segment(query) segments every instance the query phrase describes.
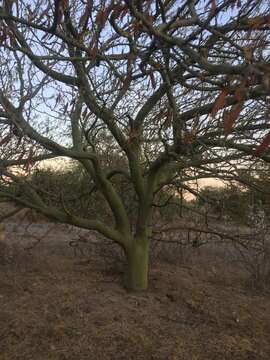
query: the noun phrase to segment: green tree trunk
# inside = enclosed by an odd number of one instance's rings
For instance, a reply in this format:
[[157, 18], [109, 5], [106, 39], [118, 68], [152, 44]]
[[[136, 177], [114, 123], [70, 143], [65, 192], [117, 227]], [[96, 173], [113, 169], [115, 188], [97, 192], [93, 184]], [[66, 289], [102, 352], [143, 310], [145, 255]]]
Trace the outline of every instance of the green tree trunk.
[[128, 290], [135, 291], [139, 291], [146, 290], [148, 286], [148, 278], [149, 256], [149, 241], [146, 239], [135, 239], [134, 242], [129, 250], [127, 255], [128, 265], [126, 280], [126, 286]]

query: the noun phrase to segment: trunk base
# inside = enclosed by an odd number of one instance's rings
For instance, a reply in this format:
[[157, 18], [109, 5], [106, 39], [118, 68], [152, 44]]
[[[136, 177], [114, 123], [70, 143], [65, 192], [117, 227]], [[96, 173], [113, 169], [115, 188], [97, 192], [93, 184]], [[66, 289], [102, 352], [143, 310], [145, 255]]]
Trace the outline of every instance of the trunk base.
[[135, 243], [128, 255], [128, 267], [126, 279], [125, 284], [126, 288], [131, 291], [142, 291], [148, 289], [148, 268], [149, 252], [149, 248], [148, 244], [142, 243]]

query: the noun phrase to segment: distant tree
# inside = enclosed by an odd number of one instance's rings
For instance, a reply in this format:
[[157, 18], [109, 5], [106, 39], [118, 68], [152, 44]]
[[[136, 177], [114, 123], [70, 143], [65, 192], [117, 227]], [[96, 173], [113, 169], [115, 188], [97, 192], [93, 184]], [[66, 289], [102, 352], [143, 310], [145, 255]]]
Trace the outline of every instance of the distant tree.
[[244, 223], [245, 219], [247, 219], [249, 200], [248, 192], [244, 188], [237, 185], [233, 186], [229, 185], [222, 187], [215, 187], [211, 186], [203, 188], [200, 192], [200, 197], [196, 199], [195, 204], [201, 207], [207, 206], [208, 213], [214, 215], [217, 220], [222, 220], [226, 218]]
[[270, 168], [269, 163], [262, 163], [258, 162], [252, 169], [252, 171], [248, 171], [248, 169], [243, 170], [241, 176], [244, 182], [252, 185], [246, 188], [246, 197], [251, 205], [263, 209], [269, 220], [270, 212]]
[[[104, 0], [100, 1], [58, 0], [54, 2], [42, 0], [5, 1], [0, 9], [0, 72], [1, 180], [0, 195], [3, 200], [10, 200], [21, 206], [32, 208], [58, 221], [98, 232], [118, 243], [125, 252], [128, 264], [126, 285], [133, 290], [147, 289], [149, 245], [153, 223], [152, 219], [153, 205], [163, 187], [169, 186], [176, 189], [197, 193], [197, 189], [189, 183], [200, 178], [214, 177], [240, 181], [239, 171], [255, 162], [270, 161], [269, 108], [270, 71], [269, 52], [270, 16], [267, 2], [258, 0], [192, 1], [159, 0], [155, 1]], [[114, 224], [107, 223], [106, 218], [80, 215], [63, 201], [62, 205], [54, 206], [44, 201], [41, 195], [43, 188], [34, 188], [23, 174], [28, 174], [34, 164], [44, 159], [54, 159], [61, 156], [67, 157], [81, 164], [89, 182], [84, 184], [90, 197], [93, 184], [114, 218]], [[125, 189], [119, 189], [114, 181], [115, 176], [126, 178], [136, 195], [132, 204], [136, 218], [136, 225], [132, 228], [124, 200]], [[105, 155], [112, 160], [120, 154], [127, 167], [117, 166], [108, 169], [103, 160]], [[16, 183], [16, 192], [10, 183]], [[70, 190], [76, 195], [76, 188]]]

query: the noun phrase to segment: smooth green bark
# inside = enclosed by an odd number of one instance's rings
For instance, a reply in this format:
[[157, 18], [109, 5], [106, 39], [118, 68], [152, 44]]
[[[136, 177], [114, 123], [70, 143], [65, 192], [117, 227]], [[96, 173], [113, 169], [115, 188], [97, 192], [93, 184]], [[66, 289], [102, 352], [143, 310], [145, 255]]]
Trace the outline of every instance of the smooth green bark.
[[139, 240], [135, 241], [131, 248], [129, 250], [127, 254], [128, 267], [125, 281], [125, 285], [128, 290], [135, 291], [140, 291], [148, 289], [148, 279], [149, 257], [149, 243], [147, 239]]

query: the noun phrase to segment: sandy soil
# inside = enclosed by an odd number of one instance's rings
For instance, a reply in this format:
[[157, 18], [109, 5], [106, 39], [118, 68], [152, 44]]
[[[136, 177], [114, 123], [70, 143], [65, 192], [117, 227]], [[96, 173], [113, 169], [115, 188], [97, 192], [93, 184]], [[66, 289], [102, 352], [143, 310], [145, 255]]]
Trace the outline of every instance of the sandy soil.
[[[37, 360], [41, 359], [78, 360], [100, 359], [127, 360], [132, 359], [175, 360], [226, 359], [231, 360], [270, 359], [270, 293], [256, 293], [248, 288], [241, 273], [235, 268], [220, 261], [213, 263], [201, 261], [199, 257], [191, 264], [181, 264], [175, 265], [157, 261], [151, 266], [149, 291], [140, 294], [128, 293], [123, 289], [121, 268], [105, 262], [99, 257], [86, 262], [84, 257], [75, 257], [71, 249], [66, 247], [64, 241], [60, 247], [58, 241], [62, 230], [58, 229], [50, 238], [30, 251], [22, 251], [15, 261], [0, 265], [0, 360]], [[54, 236], [55, 242], [51, 241]]]

